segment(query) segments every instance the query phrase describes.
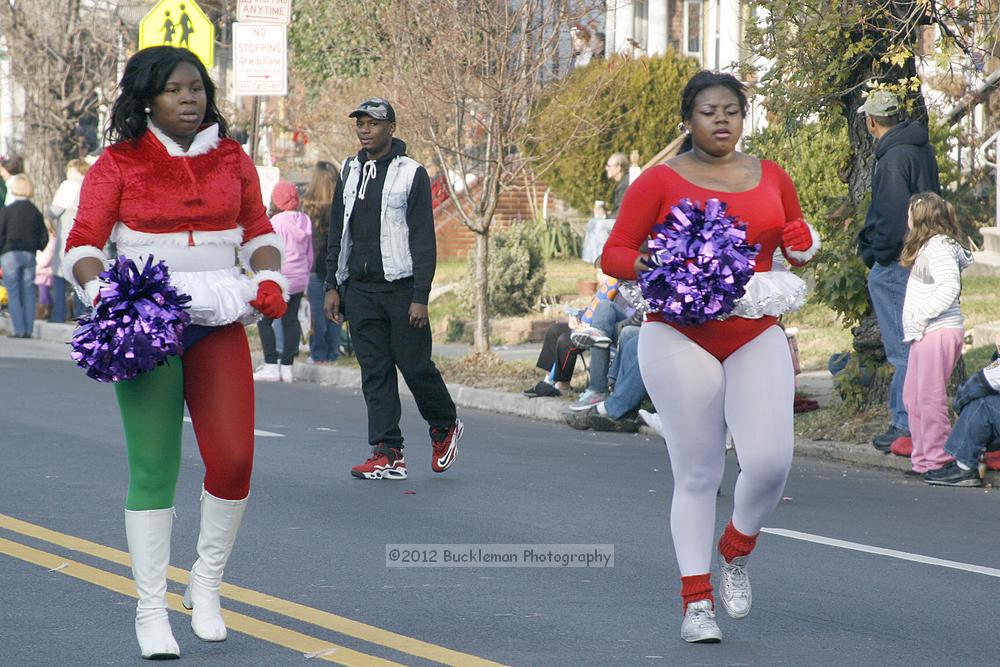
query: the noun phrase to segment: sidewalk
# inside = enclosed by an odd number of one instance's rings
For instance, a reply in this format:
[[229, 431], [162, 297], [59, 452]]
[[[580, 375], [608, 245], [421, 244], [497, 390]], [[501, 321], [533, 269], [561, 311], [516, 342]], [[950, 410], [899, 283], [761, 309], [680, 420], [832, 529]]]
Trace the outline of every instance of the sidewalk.
[[[528, 398], [523, 395], [454, 384], [448, 384], [449, 390], [457, 406], [527, 418], [563, 423], [562, 413], [569, 403], [556, 398]], [[904, 458], [880, 453], [867, 443], [855, 443], [797, 438], [795, 443], [796, 455], [838, 461], [853, 465], [896, 469], [902, 472], [909, 469], [909, 461]], [[293, 369], [296, 381], [358, 389], [361, 385], [361, 374], [357, 368], [328, 365], [319, 366], [296, 363]], [[26, 356], [15, 353], [19, 345], [39, 345], [35, 341], [64, 344], [71, 339], [74, 325], [35, 322], [34, 341], [4, 341], [0, 344], [0, 356]], [[798, 389], [816, 399], [822, 407], [829, 407], [835, 400], [832, 375], [825, 371], [802, 372], [797, 379]], [[535, 358], [540, 346], [536, 344], [513, 346], [499, 346], [493, 351], [507, 359]], [[458, 357], [468, 353], [469, 346], [457, 344], [435, 344], [434, 353], [441, 356]], [[987, 471], [983, 484], [1000, 486], [1000, 471]], [[47, 346], [53, 349], [46, 356], [57, 355], [62, 358], [68, 357], [68, 350]], [[9, 319], [0, 315], [0, 335], [9, 331]], [[411, 396], [408, 388], [400, 379], [400, 394]], [[657, 433], [644, 426], [640, 434], [655, 437]]]

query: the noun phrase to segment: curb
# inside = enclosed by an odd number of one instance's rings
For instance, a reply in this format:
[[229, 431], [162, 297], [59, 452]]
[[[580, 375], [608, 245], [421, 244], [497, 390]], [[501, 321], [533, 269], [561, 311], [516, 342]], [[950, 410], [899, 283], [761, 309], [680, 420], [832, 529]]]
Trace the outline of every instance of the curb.
[[[34, 325], [32, 339], [58, 343], [69, 343], [76, 327], [75, 324], [61, 324], [35, 320]], [[3, 314], [0, 318], [0, 333], [7, 333], [12, 331], [9, 316]]]
[[[568, 404], [556, 398], [529, 398], [517, 394], [448, 383], [448, 389], [457, 406], [543, 421], [565, 423], [562, 414]], [[882, 454], [866, 443], [855, 443], [795, 438], [795, 455], [862, 466], [906, 471], [911, 468], [907, 459], [889, 454]], [[294, 366], [294, 377], [298, 381], [360, 390], [361, 386], [361, 373], [359, 369], [326, 365], [316, 366], [297, 362]], [[65, 344], [70, 341], [76, 325], [36, 322], [33, 339]], [[1000, 486], [1000, 471], [986, 471], [983, 487]], [[0, 332], [10, 331], [9, 318], [0, 315]], [[413, 396], [401, 377], [399, 385], [400, 395]], [[652, 428], [643, 425], [639, 433], [648, 436], [658, 435]], [[259, 360], [259, 355], [254, 355], [255, 365]]]
[[[448, 383], [448, 389], [457, 406], [543, 421], [565, 423], [562, 414], [568, 403], [556, 398], [529, 398], [515, 394]], [[869, 444], [795, 438], [795, 455], [862, 466], [897, 470], [903, 473], [911, 468], [908, 459], [877, 451]], [[361, 383], [361, 373], [358, 369], [296, 364], [294, 368], [295, 380], [360, 389]], [[1000, 485], [1000, 471], [987, 471], [984, 478], [984, 487]], [[643, 426], [638, 433], [648, 436], [659, 436], [651, 427]], [[411, 391], [400, 378], [399, 389], [401, 395], [412, 396]]]

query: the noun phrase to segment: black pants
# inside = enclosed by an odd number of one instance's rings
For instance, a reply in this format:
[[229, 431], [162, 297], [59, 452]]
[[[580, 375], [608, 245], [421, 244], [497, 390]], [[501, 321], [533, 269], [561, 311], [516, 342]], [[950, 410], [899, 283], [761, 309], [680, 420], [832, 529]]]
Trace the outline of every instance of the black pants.
[[440, 373], [431, 359], [432, 340], [430, 327], [416, 328], [409, 325], [409, 308], [412, 302], [412, 285], [389, 291], [366, 291], [349, 282], [343, 295], [345, 315], [349, 321], [354, 348], [362, 372], [362, 388], [368, 412], [368, 435], [371, 446], [389, 448], [403, 448], [403, 439], [399, 426], [401, 409], [398, 385], [397, 366], [413, 395], [422, 417], [428, 422], [431, 432], [447, 430], [456, 420], [456, 409]]
[[569, 382], [572, 378], [577, 358], [580, 352], [573, 344], [569, 337], [571, 329], [567, 323], [558, 323], [548, 327], [536, 366], [544, 371], [552, 373], [554, 382]]
[[[299, 349], [299, 342], [301, 335], [301, 326], [298, 319], [298, 313], [303, 294], [299, 292], [290, 296], [286, 313], [281, 319], [283, 338], [283, 349], [280, 356], [280, 364], [285, 365], [292, 365]], [[266, 318], [258, 323], [258, 330], [264, 354], [265, 363], [274, 364], [279, 362], [279, 356], [276, 347], [276, 338], [272, 327], [275, 320]]]

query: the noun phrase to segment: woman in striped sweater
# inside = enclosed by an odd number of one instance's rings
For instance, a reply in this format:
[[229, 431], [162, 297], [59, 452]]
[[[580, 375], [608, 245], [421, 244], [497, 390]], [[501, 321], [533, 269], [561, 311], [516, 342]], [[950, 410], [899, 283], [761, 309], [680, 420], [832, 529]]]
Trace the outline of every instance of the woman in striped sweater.
[[961, 288], [960, 272], [972, 262], [971, 254], [959, 243], [964, 237], [959, 227], [954, 207], [935, 193], [920, 193], [910, 199], [908, 224], [910, 229], [901, 252], [900, 264], [910, 269], [902, 315], [904, 342], [910, 342], [908, 362], [903, 398], [909, 415], [912, 440], [911, 463], [913, 473], [921, 475], [942, 468], [952, 459], [943, 449], [951, 429], [947, 401], [947, 384], [962, 349], [964, 338], [964, 320], [959, 303]]

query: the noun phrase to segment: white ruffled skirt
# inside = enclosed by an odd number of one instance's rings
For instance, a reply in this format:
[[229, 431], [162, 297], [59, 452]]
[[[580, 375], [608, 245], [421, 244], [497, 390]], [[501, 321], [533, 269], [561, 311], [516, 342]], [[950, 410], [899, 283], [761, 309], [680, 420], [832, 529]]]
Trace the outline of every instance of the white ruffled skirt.
[[179, 292], [189, 295], [191, 299], [187, 308], [193, 324], [209, 326], [221, 326], [237, 322], [247, 325], [259, 321], [262, 315], [248, 303], [256, 298], [257, 286], [235, 266], [227, 268], [209, 271], [178, 271], [169, 273], [171, 282]]
[[771, 271], [755, 273], [747, 284], [744, 296], [737, 300], [733, 310], [721, 319], [732, 317], [741, 317], [749, 319], [758, 319], [765, 316], [779, 317], [783, 314], [797, 310], [803, 306], [806, 297], [807, 287], [804, 281], [792, 272], [785, 270], [773, 270]]
[[171, 244], [128, 244], [119, 242], [118, 253], [131, 259], [141, 268], [149, 254], [155, 261], [164, 261], [169, 271], [170, 282], [178, 291], [191, 297], [187, 309], [191, 317], [191, 324], [210, 326], [222, 326], [237, 322], [247, 325], [259, 321], [262, 315], [248, 303], [257, 296], [257, 286], [249, 277], [242, 273], [236, 262], [236, 247], [223, 244], [208, 244], [188, 247]]

